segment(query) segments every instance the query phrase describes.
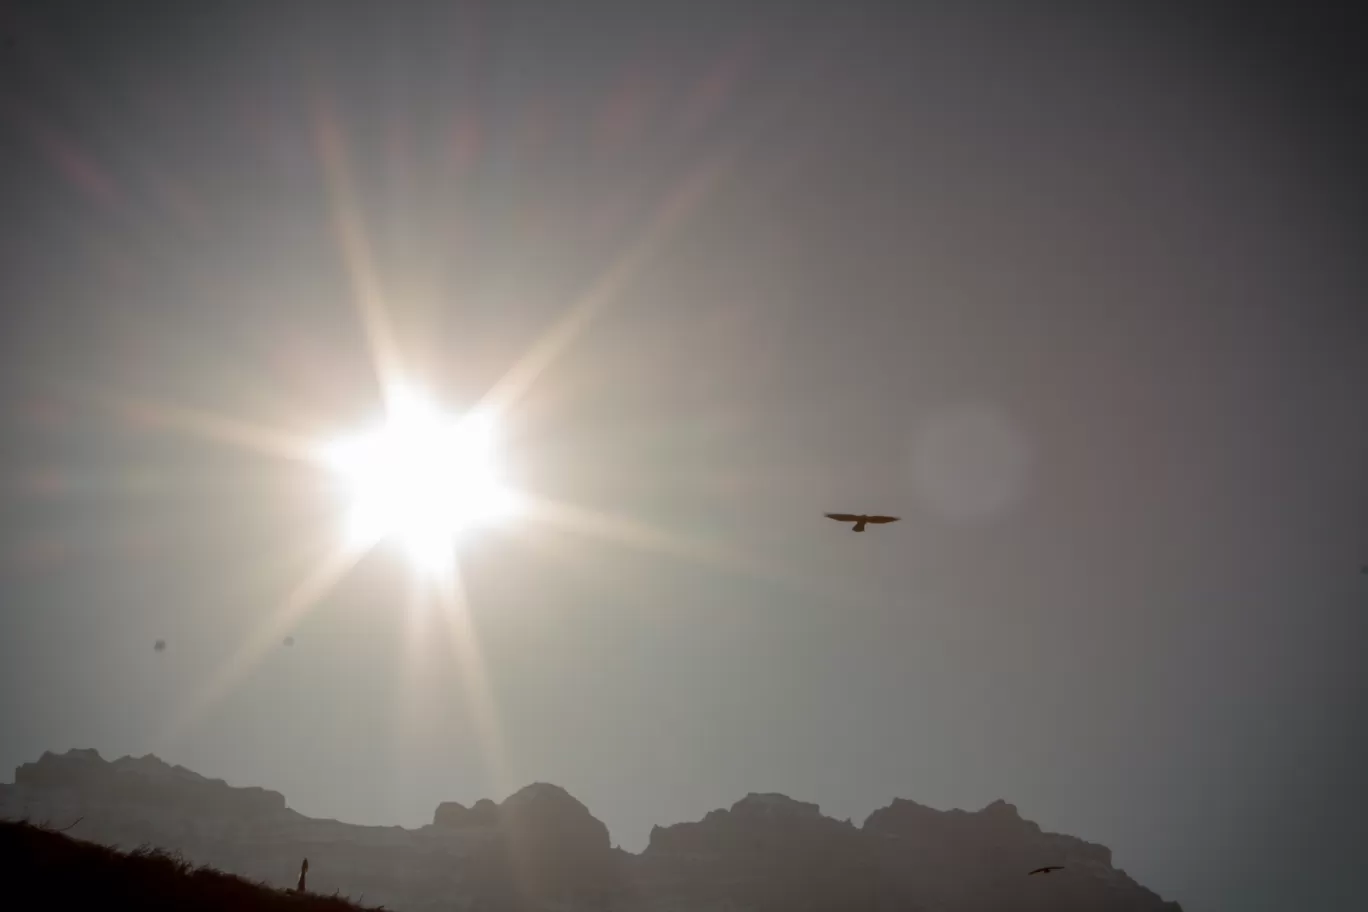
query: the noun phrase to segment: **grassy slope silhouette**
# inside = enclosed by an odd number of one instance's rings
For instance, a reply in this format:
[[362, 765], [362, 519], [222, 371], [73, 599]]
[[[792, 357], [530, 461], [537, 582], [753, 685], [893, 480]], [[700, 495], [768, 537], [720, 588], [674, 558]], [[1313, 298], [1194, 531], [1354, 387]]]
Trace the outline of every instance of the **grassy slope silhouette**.
[[147, 848], [126, 853], [96, 844], [79, 841], [54, 830], [24, 822], [0, 821], [0, 881], [16, 912], [32, 909], [134, 909], [144, 912], [155, 910], [249, 910], [253, 912], [359, 912], [364, 908], [337, 896], [323, 896], [270, 887], [207, 867], [197, 867], [174, 854]]

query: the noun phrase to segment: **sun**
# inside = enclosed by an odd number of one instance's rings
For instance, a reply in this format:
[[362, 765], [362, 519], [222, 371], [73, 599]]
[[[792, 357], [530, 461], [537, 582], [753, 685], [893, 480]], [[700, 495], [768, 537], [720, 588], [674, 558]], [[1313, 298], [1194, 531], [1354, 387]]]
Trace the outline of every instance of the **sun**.
[[350, 546], [366, 549], [383, 540], [397, 541], [417, 567], [434, 572], [448, 566], [463, 534], [476, 527], [504, 519], [519, 510], [521, 497], [503, 482], [497, 461], [495, 415], [481, 410], [457, 418], [444, 414], [428, 397], [410, 388], [391, 392], [384, 422], [367, 432], [330, 442], [322, 448], [322, 459], [340, 481], [347, 501], [346, 534]]

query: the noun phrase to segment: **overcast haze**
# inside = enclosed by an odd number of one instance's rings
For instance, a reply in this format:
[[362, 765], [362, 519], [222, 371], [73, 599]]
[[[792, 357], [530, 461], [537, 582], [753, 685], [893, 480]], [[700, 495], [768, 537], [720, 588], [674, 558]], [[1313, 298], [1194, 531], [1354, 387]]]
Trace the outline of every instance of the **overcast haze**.
[[[1001, 796], [1044, 827], [1109, 845], [1118, 867], [1190, 911], [1364, 908], [1368, 574], [1368, 314], [1365, 291], [1361, 46], [1348, 14], [1195, 15], [1102, 5], [591, 4], [44, 3], [0, 5], [0, 375], [3, 506], [0, 546], [0, 770], [72, 747], [160, 757], [232, 783], [278, 789], [299, 812], [360, 823], [424, 824], [440, 800], [475, 801], [539, 779], [565, 786], [635, 852], [655, 825], [695, 819], [752, 791], [780, 791], [857, 822], [895, 797], [974, 810]], [[368, 556], [225, 696], [180, 728], [170, 724], [302, 576], [337, 526], [337, 506], [317, 472], [118, 407], [120, 395], [323, 438], [368, 420], [380, 402], [318, 138], [332, 128], [408, 367], [455, 411], [474, 403], [615, 263], [636, 268], [534, 383], [503, 426], [509, 474], [529, 491], [618, 518], [599, 532], [514, 523], [474, 536], [460, 558], [498, 742], [479, 735], [470, 670], [438, 621], [411, 612], [412, 570], [388, 548]], [[904, 520], [854, 536], [824, 511], [889, 512]], [[679, 216], [657, 241], [637, 245], [674, 198]]]

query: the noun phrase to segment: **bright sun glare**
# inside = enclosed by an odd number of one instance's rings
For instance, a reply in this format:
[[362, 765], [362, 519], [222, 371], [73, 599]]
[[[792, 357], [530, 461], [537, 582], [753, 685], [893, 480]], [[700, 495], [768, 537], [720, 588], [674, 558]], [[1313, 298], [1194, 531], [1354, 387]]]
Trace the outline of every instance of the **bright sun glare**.
[[475, 412], [455, 419], [442, 413], [433, 403], [414, 391], [404, 390], [391, 395], [385, 422], [369, 432], [337, 441], [324, 448], [324, 461], [343, 481], [349, 502], [346, 533], [352, 546], [365, 549], [384, 539], [396, 540], [419, 567], [434, 571], [449, 565], [460, 536], [471, 528], [507, 517], [518, 509], [520, 499], [501, 479], [496, 459], [494, 418], [489, 412]]

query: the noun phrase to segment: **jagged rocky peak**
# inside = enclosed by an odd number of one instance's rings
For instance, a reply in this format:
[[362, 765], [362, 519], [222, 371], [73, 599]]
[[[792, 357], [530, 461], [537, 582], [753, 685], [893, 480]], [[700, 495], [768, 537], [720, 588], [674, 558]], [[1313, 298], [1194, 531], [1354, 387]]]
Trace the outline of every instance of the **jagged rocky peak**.
[[119, 774], [139, 776], [148, 779], [176, 779], [188, 782], [228, 786], [223, 780], [211, 780], [180, 765], [171, 766], [153, 754], [147, 754], [141, 757], [126, 756], [106, 762], [96, 749], [72, 749], [63, 754], [45, 752], [38, 761], [16, 767], [15, 784], [43, 786], [50, 784], [69, 787], [87, 779]]
[[223, 782], [223, 780], [211, 780], [182, 766], [169, 764], [152, 754], [147, 754], [141, 757], [126, 756], [110, 762], [111, 767], [120, 772], [126, 772], [151, 777], [172, 777], [195, 782]]
[[542, 834], [584, 840], [584, 844], [596, 850], [610, 847], [609, 829], [602, 822], [593, 817], [588, 808], [563, 788], [549, 783], [535, 783], [518, 790], [499, 805], [485, 797], [468, 809], [458, 802], [443, 802], [434, 811], [433, 826], [452, 828], [495, 827], [507, 832], [536, 830]]
[[986, 825], [1021, 827], [1039, 832], [1039, 826], [1022, 818], [1016, 806], [1001, 799], [994, 800], [976, 813], [959, 809], [939, 810], [902, 798], [895, 798], [888, 806], [874, 811], [865, 821], [864, 828], [876, 832], [898, 832], [903, 830], [929, 827], [980, 827]]
[[460, 803], [453, 801], [439, 803], [433, 814], [433, 826], [458, 827], [469, 825], [468, 821], [469, 809]]
[[588, 814], [588, 809], [563, 788], [549, 783], [537, 782], [528, 785], [509, 796], [503, 803], [502, 807], [506, 809], [518, 808], [536, 805], [549, 806], [557, 806], [580, 809]]
[[1013, 820], [1022, 820], [1016, 806], [1002, 799], [996, 799], [982, 809], [979, 813], [995, 818]]
[[753, 816], [812, 818], [821, 817], [819, 804], [799, 801], [778, 793], [751, 793], [732, 805], [731, 812], [738, 815]]
[[578, 840], [582, 847], [595, 851], [607, 851], [611, 846], [608, 828], [590, 813], [587, 807], [561, 787], [546, 783], [533, 783], [510, 796], [497, 808], [501, 828], [516, 833], [536, 833], [541, 837]]
[[107, 764], [96, 749], [71, 749], [62, 755], [46, 750], [36, 762], [20, 764], [15, 771], [15, 784], [36, 787], [59, 787], [91, 775], [98, 775]]
[[904, 847], [952, 846], [969, 844], [987, 846], [1018, 846], [1045, 859], [1041, 864], [1074, 863], [1109, 869], [1112, 855], [1107, 847], [1066, 835], [1044, 832], [1036, 822], [1023, 819], [1015, 806], [999, 798], [976, 812], [954, 809], [942, 811], [899, 798], [886, 807], [873, 812], [865, 822], [863, 830], [874, 835], [899, 840]]
[[822, 815], [818, 804], [795, 800], [779, 793], [756, 793], [752, 792], [733, 804], [730, 809], [719, 809], [708, 812], [701, 821], [680, 823], [664, 827], [652, 827], [646, 855], [668, 855], [728, 852], [736, 845], [781, 844], [797, 839], [844, 838], [845, 832], [855, 834], [859, 831], [847, 821], [843, 822]]
[[137, 758], [126, 756], [113, 761], [105, 761], [96, 749], [72, 749], [63, 754], [45, 752], [38, 761], [21, 765], [15, 769], [15, 785], [30, 789], [65, 789], [105, 801], [176, 806], [195, 811], [219, 813], [238, 816], [277, 813], [286, 809], [283, 794], [256, 787], [236, 788], [221, 780], [209, 779], [180, 766], [173, 766], [150, 754]]
[[491, 827], [497, 824], [499, 816], [499, 806], [488, 798], [478, 800], [471, 808], [466, 808], [458, 802], [441, 802], [434, 813], [433, 825], [441, 827], [465, 828], [472, 827]]
[[[512, 900], [503, 892], [512, 884], [522, 896], [541, 900], [601, 897], [619, 888], [622, 873], [617, 855], [612, 850], [608, 827], [592, 815], [587, 807], [561, 787], [546, 783], [534, 783], [513, 794], [492, 809], [497, 822], [493, 832], [497, 835], [478, 865], [483, 873], [476, 875], [484, 900], [498, 905]], [[492, 875], [500, 886], [492, 886], [483, 879]]]

